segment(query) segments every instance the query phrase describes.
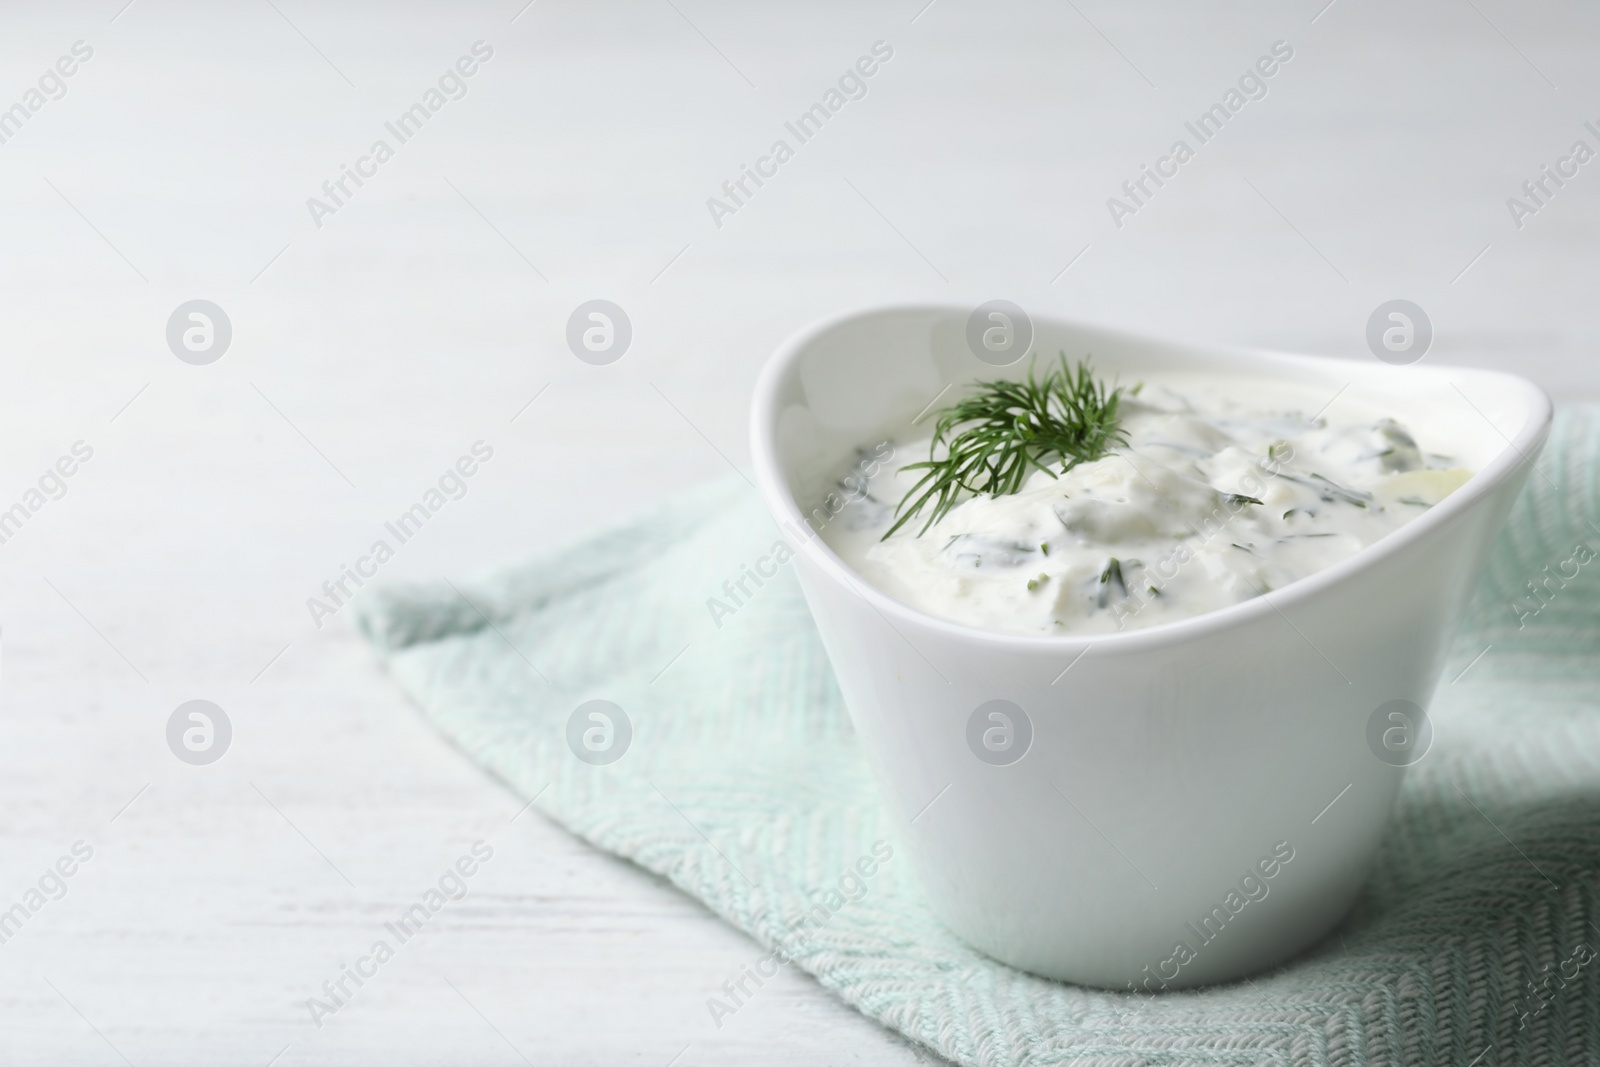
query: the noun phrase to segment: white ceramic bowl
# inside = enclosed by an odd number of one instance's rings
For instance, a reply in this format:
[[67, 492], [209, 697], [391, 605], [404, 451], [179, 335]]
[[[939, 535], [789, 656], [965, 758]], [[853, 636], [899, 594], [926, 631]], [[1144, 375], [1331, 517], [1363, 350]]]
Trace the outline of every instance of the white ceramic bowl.
[[[1173, 988], [1233, 978], [1286, 959], [1327, 933], [1353, 903], [1384, 829], [1407, 760], [1425, 754], [1405, 721], [1379, 713], [1392, 700], [1429, 704], [1456, 623], [1492, 543], [1548, 431], [1552, 408], [1543, 391], [1521, 378], [1489, 371], [1307, 358], [1153, 340], [1063, 321], [1035, 320], [1034, 352], [1092, 355], [1097, 371], [1130, 382], [1160, 369], [1242, 372], [1326, 386], [1327, 395], [1394, 397], [1401, 412], [1428, 407], [1457, 422], [1477, 444], [1476, 476], [1442, 503], [1355, 557], [1263, 597], [1187, 620], [1112, 635], [1031, 637], [981, 631], [927, 615], [871, 587], [814, 535], [803, 516], [855, 449], [903, 431], [947, 384], [1025, 373], [1026, 360], [1002, 369], [980, 362], [966, 347], [967, 308], [897, 307], [851, 314], [805, 330], [779, 347], [759, 379], [752, 412], [752, 453], [764, 502], [799, 550], [796, 571], [861, 740], [936, 911], [961, 938], [997, 959], [1037, 974], [1100, 987]], [[978, 758], [968, 732], [995, 728], [1004, 751], [1002, 765]], [[1411, 755], [1385, 759], [1368, 738], [1375, 721]]]

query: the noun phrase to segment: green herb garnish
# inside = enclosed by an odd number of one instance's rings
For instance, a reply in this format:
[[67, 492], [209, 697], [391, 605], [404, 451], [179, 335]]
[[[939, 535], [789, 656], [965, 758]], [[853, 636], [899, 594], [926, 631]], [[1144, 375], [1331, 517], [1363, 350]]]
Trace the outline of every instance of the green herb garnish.
[[[1119, 404], [1124, 392], [1120, 387], [1109, 390], [1092, 376], [1087, 361], [1079, 361], [1075, 373], [1062, 353], [1059, 365], [1039, 379], [1031, 365], [1025, 381], [995, 380], [975, 383], [969, 396], [942, 411], [935, 425], [929, 460], [905, 465], [904, 470], [921, 469], [926, 471], [897, 507], [898, 519], [884, 535], [885, 539], [931, 503], [932, 511], [919, 536], [956, 506], [963, 493], [1005, 495], [1016, 493], [1034, 468], [1056, 477], [1079, 464], [1098, 460], [1127, 442], [1119, 421]], [[934, 458], [942, 444], [946, 448], [942, 458]]]

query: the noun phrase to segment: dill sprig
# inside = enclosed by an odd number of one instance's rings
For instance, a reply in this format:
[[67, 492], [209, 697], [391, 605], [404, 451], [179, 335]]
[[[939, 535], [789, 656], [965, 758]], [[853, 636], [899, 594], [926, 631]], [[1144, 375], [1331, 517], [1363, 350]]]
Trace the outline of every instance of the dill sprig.
[[[974, 383], [970, 395], [942, 411], [936, 423], [928, 460], [910, 464], [901, 469], [926, 471], [897, 507], [898, 519], [884, 535], [885, 539], [931, 503], [932, 511], [919, 536], [961, 502], [963, 493], [1005, 495], [1018, 492], [1034, 468], [1056, 477], [1079, 464], [1096, 461], [1126, 442], [1118, 417], [1123, 388], [1109, 389], [1095, 380], [1086, 361], [1079, 361], [1075, 372], [1062, 353], [1059, 365], [1038, 379], [1032, 365], [1024, 381], [996, 380]], [[943, 458], [935, 458], [942, 444]]]

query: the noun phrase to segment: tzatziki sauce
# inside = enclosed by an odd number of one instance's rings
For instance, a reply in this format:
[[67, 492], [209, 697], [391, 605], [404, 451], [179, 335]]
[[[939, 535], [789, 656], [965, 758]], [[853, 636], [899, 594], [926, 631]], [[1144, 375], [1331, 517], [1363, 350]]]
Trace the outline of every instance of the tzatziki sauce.
[[920, 472], [903, 470], [905, 464], [929, 458], [929, 430], [861, 447], [861, 457], [812, 510], [821, 537], [840, 558], [875, 587], [933, 616], [977, 628], [1034, 636], [1103, 633], [1142, 628], [1199, 615], [1264, 595], [1346, 559], [1428, 511], [1472, 476], [1448, 436], [1425, 415], [1403, 419], [1354, 398], [1334, 399], [1291, 382], [1174, 374], [1148, 375], [1120, 400], [1125, 447], [1063, 473], [1034, 471], [1014, 495], [971, 495], [927, 528], [921, 514], [884, 538]]

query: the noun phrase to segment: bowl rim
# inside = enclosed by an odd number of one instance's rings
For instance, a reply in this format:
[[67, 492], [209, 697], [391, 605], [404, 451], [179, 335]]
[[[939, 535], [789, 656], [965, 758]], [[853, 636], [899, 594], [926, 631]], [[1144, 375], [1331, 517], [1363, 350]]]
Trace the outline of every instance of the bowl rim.
[[[818, 338], [854, 322], [891, 315], [963, 313], [969, 309], [946, 303], [871, 304], [821, 319], [791, 334], [770, 354], [757, 379], [750, 408], [750, 443], [758, 490], [770, 515], [786, 534], [805, 531], [797, 551], [811, 550], [811, 559], [829, 579], [860, 596], [893, 626], [897, 621], [953, 639], [1014, 652], [1085, 653], [1094, 646], [1122, 653], [1162, 648], [1242, 626], [1312, 598], [1383, 559], [1397, 554], [1456, 518], [1525, 467], [1531, 468], [1551, 425], [1554, 407], [1547, 393], [1533, 381], [1502, 371], [1438, 364], [1407, 369], [1429, 374], [1458, 373], [1519, 392], [1530, 414], [1523, 426], [1480, 471], [1428, 512], [1342, 561], [1261, 596], [1183, 619], [1123, 631], [1035, 636], [990, 630], [933, 616], [877, 588], [840, 558], [821, 536], [809, 527], [780, 470], [776, 441], [778, 393], [792, 367]], [[1121, 340], [1184, 347], [1203, 359], [1221, 356], [1278, 365], [1339, 364], [1345, 360], [1238, 345], [1176, 339], [1049, 313], [1033, 317], [1035, 322], [1089, 330]], [[1348, 361], [1363, 374], [1370, 373], [1359, 361]], [[1506, 435], [1485, 415], [1497, 434]]]

